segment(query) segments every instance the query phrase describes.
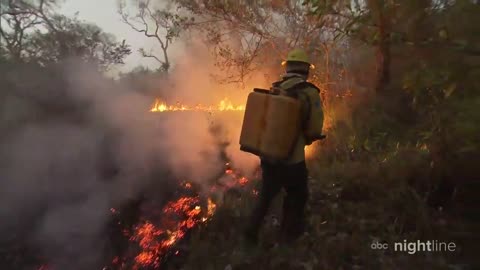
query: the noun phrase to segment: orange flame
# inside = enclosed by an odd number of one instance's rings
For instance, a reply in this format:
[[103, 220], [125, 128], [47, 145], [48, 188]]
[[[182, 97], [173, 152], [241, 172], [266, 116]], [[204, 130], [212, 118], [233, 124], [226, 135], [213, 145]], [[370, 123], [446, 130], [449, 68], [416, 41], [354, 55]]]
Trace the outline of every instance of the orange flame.
[[212, 105], [208, 106], [200, 104], [194, 106], [190, 106], [182, 104], [178, 102], [174, 105], [167, 105], [167, 103], [163, 102], [158, 99], [156, 99], [154, 104], [150, 110], [150, 112], [154, 112], [177, 111], [204, 111], [208, 112], [215, 111], [242, 111], [246, 109], [244, 105], [235, 105], [227, 98], [222, 99], [216, 106]]
[[136, 227], [134, 234], [129, 240], [137, 242], [142, 251], [135, 257], [135, 264], [134, 269], [142, 269], [142, 267], [150, 266], [157, 267], [159, 266], [162, 255], [166, 253], [171, 246], [173, 245], [185, 235], [188, 229], [190, 229], [200, 222], [201, 207], [197, 205], [199, 202], [199, 197], [182, 197], [175, 201], [169, 203], [164, 207], [162, 212], [170, 219], [169, 221], [173, 221], [177, 218], [186, 218], [183, 220], [175, 223], [171, 228], [164, 230], [158, 228], [150, 222], [147, 221]]
[[[130, 241], [134, 242], [141, 249], [134, 255], [134, 264], [130, 269], [139, 270], [137, 269], [151, 268], [158, 269], [163, 258], [178, 241], [183, 238], [190, 229], [201, 223], [207, 222], [215, 213], [217, 206], [211, 198], [208, 198], [206, 206], [201, 206], [201, 200], [199, 196], [185, 196], [169, 202], [161, 209], [162, 217], [160, 224], [154, 223], [150, 220], [145, 219], [136, 226], [132, 232], [125, 231]], [[248, 183], [249, 179], [238, 174], [230, 168], [227, 162], [225, 174], [230, 176], [234, 181], [233, 185], [244, 186]], [[189, 190], [194, 186], [189, 182], [181, 182], [179, 187]], [[127, 260], [114, 257], [112, 263], [116, 265], [122, 264]], [[111, 208], [110, 210], [112, 214], [118, 213], [117, 209]], [[172, 250], [172, 254], [177, 255], [181, 252], [177, 250]], [[212, 186], [212, 190], [223, 187]], [[230, 188], [230, 186], [222, 188]]]
[[209, 197], [208, 201], [208, 205], [207, 209], [208, 211], [207, 213], [209, 217], [213, 215], [216, 209], [216, 205]]

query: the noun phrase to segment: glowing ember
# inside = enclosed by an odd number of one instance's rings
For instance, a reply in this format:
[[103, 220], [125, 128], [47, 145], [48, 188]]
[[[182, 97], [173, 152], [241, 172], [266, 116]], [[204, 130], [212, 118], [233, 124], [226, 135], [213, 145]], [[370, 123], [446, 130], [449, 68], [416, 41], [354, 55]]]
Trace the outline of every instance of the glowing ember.
[[[226, 169], [225, 171], [225, 175], [229, 175], [230, 176], [232, 180], [231, 182], [228, 182], [224, 185], [228, 188], [230, 188], [236, 185], [243, 187], [247, 185], [249, 181], [249, 179], [235, 172], [231, 169]], [[213, 192], [214, 190], [214, 186], [211, 190]]]
[[146, 266], [159, 267], [160, 261], [163, 255], [167, 252], [169, 248], [185, 235], [186, 231], [195, 226], [200, 220], [201, 207], [197, 205], [199, 202], [199, 197], [183, 197], [175, 201], [170, 202], [164, 207], [162, 212], [166, 215], [168, 221], [174, 221], [179, 218], [183, 221], [176, 222], [165, 230], [160, 229], [148, 221], [146, 221], [135, 229], [134, 234], [130, 239], [132, 241], [137, 242], [142, 251], [135, 257], [135, 264], [134, 269], [139, 269]]
[[[128, 269], [159, 269], [166, 254], [179, 255], [180, 250], [172, 250], [175, 244], [185, 236], [189, 230], [200, 224], [208, 221], [215, 213], [217, 206], [210, 197], [204, 204], [199, 196], [192, 196], [185, 196], [169, 202], [161, 209], [160, 216], [160, 220], [144, 219], [135, 226], [132, 231], [125, 230], [124, 233], [128, 238], [137, 248], [132, 255], [133, 263]], [[240, 186], [245, 186], [249, 180], [232, 170], [227, 162], [225, 174], [229, 175], [233, 180], [234, 184], [227, 186], [212, 186], [210, 190], [214, 191], [220, 189], [225, 190], [235, 185]], [[117, 266], [122, 265], [120, 269], [124, 269], [125, 263], [130, 259], [126, 258], [119, 258], [118, 256], [113, 258], [112, 264]], [[194, 186], [187, 181], [179, 183], [179, 187], [185, 190], [191, 190]], [[109, 209], [114, 214], [119, 212], [116, 209]]]
[[213, 215], [216, 209], [216, 204], [214, 204], [212, 200], [209, 197], [208, 202], [208, 209], [207, 207], [208, 212], [207, 212], [209, 217]]
[[245, 105], [233, 105], [229, 99], [225, 98], [225, 99], [221, 100], [218, 105], [213, 105], [207, 106], [200, 104], [194, 106], [190, 106], [182, 104], [178, 102], [174, 105], [166, 105], [168, 104], [157, 99], [156, 99], [154, 104], [150, 110], [152, 112], [178, 111], [204, 111], [208, 112], [215, 111], [241, 111], [245, 110]]
[[207, 217], [201, 218], [202, 207], [198, 205], [201, 200], [197, 197], [182, 197], [177, 200], [168, 203], [162, 210], [168, 222], [174, 221], [173, 225], [167, 224], [168, 229], [163, 230], [157, 227], [147, 220], [142, 224], [136, 227], [133, 235], [129, 240], [136, 242], [142, 250], [135, 258], [135, 264], [134, 269], [139, 269], [146, 266], [159, 267], [160, 260], [169, 249], [173, 245], [185, 235], [187, 231], [197, 225], [198, 223], [207, 221], [214, 213], [216, 206], [211, 199], [208, 200]]
[[239, 180], [239, 184], [242, 186], [244, 186], [248, 183], [248, 179], [244, 177], [241, 177]]

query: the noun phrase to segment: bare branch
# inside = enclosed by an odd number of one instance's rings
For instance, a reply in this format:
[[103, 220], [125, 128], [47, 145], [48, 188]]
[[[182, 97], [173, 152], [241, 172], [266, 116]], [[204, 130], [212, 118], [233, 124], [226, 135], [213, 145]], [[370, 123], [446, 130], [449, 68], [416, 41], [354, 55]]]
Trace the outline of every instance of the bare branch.
[[[123, 22], [130, 26], [134, 31], [142, 33], [147, 37], [155, 39], [162, 51], [162, 57], [158, 57], [152, 53], [143, 53], [143, 57], [153, 58], [157, 60], [167, 72], [170, 65], [168, 54], [168, 49], [173, 40], [178, 34], [178, 30], [176, 29], [184, 20], [178, 16], [171, 13], [165, 10], [156, 10], [151, 7], [150, 1], [147, 1], [138, 7], [138, 14], [132, 19], [125, 10], [124, 6], [120, 5], [118, 12], [121, 16]], [[139, 22], [135, 25], [135, 19]], [[184, 27], [188, 26], [186, 23]]]
[[149, 53], [145, 52], [145, 50], [141, 49], [139, 51], [143, 57], [150, 58], [152, 58], [159, 62], [162, 66], [165, 62], [161, 60], [156, 56], [152, 53], [151, 52]]

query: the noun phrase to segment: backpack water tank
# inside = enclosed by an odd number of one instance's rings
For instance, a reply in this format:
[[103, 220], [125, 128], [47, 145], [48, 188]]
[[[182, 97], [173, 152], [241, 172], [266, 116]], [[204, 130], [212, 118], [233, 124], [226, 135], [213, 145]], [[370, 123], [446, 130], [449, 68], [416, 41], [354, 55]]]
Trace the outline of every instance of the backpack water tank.
[[248, 97], [244, 116], [240, 138], [240, 150], [247, 152], [263, 157], [274, 160], [284, 160], [288, 158], [296, 142], [300, 128], [300, 114], [301, 106], [299, 101], [291, 97], [280, 95], [273, 95], [270, 91], [261, 89], [255, 89]]

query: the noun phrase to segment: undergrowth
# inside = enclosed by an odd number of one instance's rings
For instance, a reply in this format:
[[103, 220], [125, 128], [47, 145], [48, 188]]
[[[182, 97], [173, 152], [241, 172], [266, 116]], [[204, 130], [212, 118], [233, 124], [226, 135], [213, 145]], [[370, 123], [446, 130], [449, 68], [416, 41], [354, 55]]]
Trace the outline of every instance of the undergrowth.
[[[245, 246], [242, 239], [242, 233], [254, 204], [257, 199], [251, 190], [259, 188], [260, 179], [254, 180], [239, 192], [227, 194], [210, 222], [195, 233], [190, 242], [189, 255], [182, 269], [393, 269], [474, 269], [480, 265], [476, 257], [475, 230], [478, 226], [478, 208], [466, 199], [466, 193], [460, 193], [476, 185], [475, 176], [452, 183], [453, 164], [446, 164], [449, 152], [436, 157], [435, 146], [436, 140], [428, 140], [418, 135], [422, 128], [408, 123], [395, 122], [391, 113], [373, 106], [371, 110], [350, 119], [338, 119], [328, 130], [328, 139], [316, 145], [315, 153], [308, 163], [310, 174], [310, 196], [308, 205], [309, 227], [307, 233], [291, 246], [277, 243], [281, 211], [282, 196], [278, 196], [264, 224], [259, 246], [255, 248]], [[433, 240], [456, 243], [455, 252], [418, 252], [414, 254], [393, 250], [394, 242], [411, 242]], [[390, 245], [388, 250], [375, 250], [370, 247], [376, 241]], [[474, 166], [465, 160], [466, 156], [462, 156], [466, 168]], [[471, 129], [471, 125], [464, 124]]]

